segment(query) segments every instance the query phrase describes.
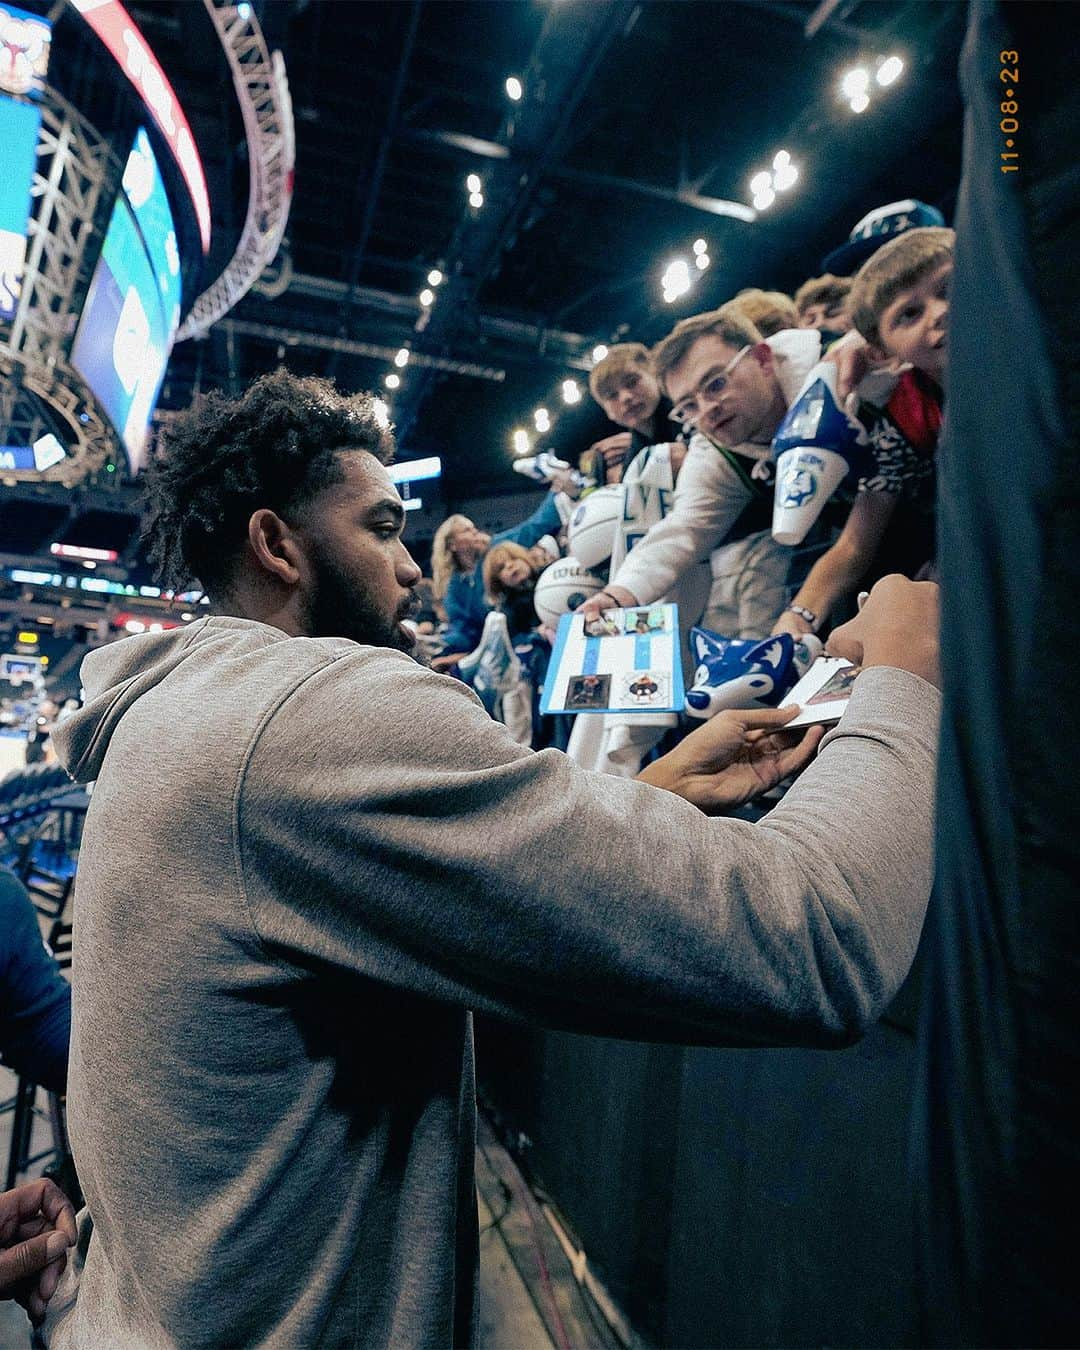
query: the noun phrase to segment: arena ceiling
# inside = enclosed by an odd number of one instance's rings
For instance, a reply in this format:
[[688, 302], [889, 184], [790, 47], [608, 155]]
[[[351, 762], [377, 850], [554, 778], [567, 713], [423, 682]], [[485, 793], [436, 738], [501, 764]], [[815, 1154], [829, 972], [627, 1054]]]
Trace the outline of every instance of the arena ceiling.
[[[392, 0], [266, 0], [255, 7], [270, 43], [284, 52], [296, 121], [296, 184], [285, 254], [265, 294], [251, 293], [206, 341], [181, 343], [170, 364], [163, 406], [184, 406], [193, 387], [235, 386], [281, 361], [298, 372], [332, 374], [344, 388], [379, 388], [390, 402], [403, 456], [442, 454], [446, 500], [516, 489], [509, 435], [543, 404], [556, 420], [544, 444], [573, 455], [605, 426], [587, 401], [565, 410], [558, 392], [565, 377], [583, 379], [594, 344], [620, 338], [656, 339], [679, 317], [720, 303], [745, 284], [795, 288], [868, 209], [908, 195], [937, 204], [950, 219], [960, 168], [961, 110], [956, 71], [967, 6], [947, 0], [784, 0], [496, 0]], [[218, 218], [234, 236], [247, 202], [240, 117], [222, 137], [222, 108], [230, 103], [227, 73], [208, 59], [208, 29], [199, 4], [157, 0], [129, 5], [175, 83], [205, 156]], [[800, 169], [800, 183], [753, 223], [716, 213], [715, 201], [749, 204], [748, 180], [783, 147]], [[844, 69], [896, 53], [906, 62], [902, 77], [856, 116], [836, 93]], [[665, 261], [706, 238], [712, 265], [678, 303], [664, 304], [658, 280]], [[393, 396], [382, 385], [402, 345], [413, 353]], [[417, 298], [435, 266], [447, 273], [428, 314]], [[472, 172], [482, 178], [483, 208], [470, 208], [465, 179]], [[510, 103], [503, 83], [513, 73], [524, 82], [523, 100]]]

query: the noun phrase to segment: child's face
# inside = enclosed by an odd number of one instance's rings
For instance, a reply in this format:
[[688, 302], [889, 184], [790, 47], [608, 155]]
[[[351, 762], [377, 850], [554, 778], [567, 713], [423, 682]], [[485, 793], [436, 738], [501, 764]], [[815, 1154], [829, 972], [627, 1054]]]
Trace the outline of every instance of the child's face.
[[515, 557], [507, 560], [499, 570], [499, 579], [504, 587], [508, 589], [516, 589], [522, 586], [532, 578], [532, 572], [528, 563], [523, 559]]
[[949, 288], [953, 267], [951, 259], [910, 288], [899, 293], [883, 313], [879, 322], [881, 345], [888, 354], [910, 363], [943, 385], [947, 366], [947, 344], [949, 309]]

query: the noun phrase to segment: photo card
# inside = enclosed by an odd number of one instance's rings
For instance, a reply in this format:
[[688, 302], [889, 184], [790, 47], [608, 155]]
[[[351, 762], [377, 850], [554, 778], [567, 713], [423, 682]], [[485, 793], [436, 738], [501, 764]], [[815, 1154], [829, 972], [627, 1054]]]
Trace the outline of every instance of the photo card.
[[802, 710], [796, 718], [785, 726], [785, 730], [838, 721], [842, 717], [860, 668], [843, 658], [823, 656], [817, 659], [802, 678], [790, 691], [780, 706], [801, 705]]

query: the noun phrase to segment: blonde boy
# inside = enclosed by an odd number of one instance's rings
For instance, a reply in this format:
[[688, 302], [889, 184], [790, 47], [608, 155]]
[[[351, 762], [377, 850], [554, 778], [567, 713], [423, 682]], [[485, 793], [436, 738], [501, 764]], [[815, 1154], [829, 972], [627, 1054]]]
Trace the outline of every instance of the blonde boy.
[[841, 343], [865, 363], [890, 359], [904, 366], [883, 407], [864, 405], [859, 414], [868, 429], [877, 467], [860, 482], [858, 494], [839, 538], [814, 566], [788, 609], [773, 630], [799, 635], [820, 629], [840, 599], [888, 570], [914, 575], [933, 559], [934, 548], [935, 453], [940, 430], [948, 354], [949, 283], [953, 265], [954, 232], [941, 226], [907, 230], [874, 253], [856, 274], [848, 299], [848, 311], [859, 337]]

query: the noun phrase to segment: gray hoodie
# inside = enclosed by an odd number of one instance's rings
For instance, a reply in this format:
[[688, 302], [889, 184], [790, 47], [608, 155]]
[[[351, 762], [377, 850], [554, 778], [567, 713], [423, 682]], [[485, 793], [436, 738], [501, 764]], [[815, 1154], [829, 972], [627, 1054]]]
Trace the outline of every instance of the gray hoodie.
[[472, 1167], [474, 1116], [470, 1007], [600, 1034], [711, 1044], [848, 1044], [895, 992], [912, 959], [931, 882], [931, 824], [938, 693], [911, 674], [878, 668], [860, 676], [846, 717], [810, 770], [762, 824], [708, 819], [681, 799], [636, 782], [585, 773], [559, 753], [520, 748], [462, 684], [424, 669], [402, 654], [339, 640], [296, 639], [252, 621], [215, 617], [166, 634], [134, 637], [92, 653], [82, 667], [88, 703], [56, 732], [57, 751], [76, 778], [95, 781], [76, 885], [74, 1021], [68, 1110], [76, 1158], [94, 1224], [77, 1295], [70, 1280], [50, 1311], [52, 1346], [446, 1346], [471, 1340], [477, 1243]]

